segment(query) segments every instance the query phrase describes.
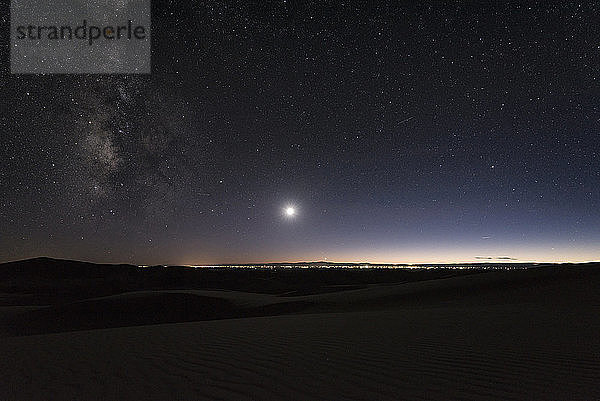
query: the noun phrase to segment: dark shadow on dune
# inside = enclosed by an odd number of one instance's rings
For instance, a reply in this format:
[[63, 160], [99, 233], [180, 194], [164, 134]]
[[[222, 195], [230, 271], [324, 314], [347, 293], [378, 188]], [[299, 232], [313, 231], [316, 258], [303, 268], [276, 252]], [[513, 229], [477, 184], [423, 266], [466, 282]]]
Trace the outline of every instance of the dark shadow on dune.
[[7, 334], [16, 336], [120, 327], [196, 321], [251, 317], [297, 313], [310, 306], [310, 302], [287, 302], [251, 308], [236, 307], [233, 303], [225, 299], [192, 294], [167, 292], [163, 293], [157, 292], [146, 294], [128, 294], [108, 298], [94, 299], [47, 307], [19, 314], [6, 322]]
[[236, 315], [236, 310], [227, 300], [181, 293], [154, 293], [149, 294], [87, 300], [59, 305], [55, 305], [21, 314], [12, 319], [8, 329], [11, 334], [21, 335], [116, 327], [215, 319], [229, 318]]

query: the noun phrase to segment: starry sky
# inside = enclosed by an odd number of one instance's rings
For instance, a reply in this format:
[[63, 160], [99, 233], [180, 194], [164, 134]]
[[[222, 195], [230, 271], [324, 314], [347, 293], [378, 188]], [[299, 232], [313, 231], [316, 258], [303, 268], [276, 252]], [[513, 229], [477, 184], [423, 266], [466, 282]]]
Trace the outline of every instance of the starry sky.
[[[600, 10], [597, 2], [508, 4], [458, 2], [343, 2], [282, 0], [273, 2], [251, 1], [154, 2], [152, 12], [152, 75], [10, 75], [8, 45], [2, 44], [0, 86], [0, 262], [42, 255], [102, 262], [153, 264], [243, 263], [312, 260], [381, 262], [459, 262], [489, 260], [544, 261], [600, 260]], [[8, 5], [2, 5], [2, 27], [8, 29]], [[295, 216], [286, 216], [286, 207], [294, 207]]]

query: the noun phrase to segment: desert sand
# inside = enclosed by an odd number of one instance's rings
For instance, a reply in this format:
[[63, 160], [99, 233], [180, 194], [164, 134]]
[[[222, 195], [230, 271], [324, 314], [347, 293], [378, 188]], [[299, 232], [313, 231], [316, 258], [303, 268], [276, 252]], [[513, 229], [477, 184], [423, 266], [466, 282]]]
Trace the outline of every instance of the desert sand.
[[[565, 399], [600, 400], [600, 265], [544, 267], [514, 271], [494, 271], [475, 274], [441, 274], [390, 283], [362, 281], [354, 286], [344, 278], [342, 287], [280, 292], [265, 284], [266, 292], [215, 288], [213, 282], [206, 288], [146, 288], [103, 295], [78, 293], [75, 299], [52, 300], [39, 289], [49, 284], [37, 285], [32, 293], [16, 292], [21, 282], [17, 274], [11, 273], [11, 288], [4, 286], [0, 350], [0, 398], [4, 400], [115, 400], [136, 399], [179, 400], [347, 400], [452, 399], [468, 400], [529, 399], [550, 400]], [[15, 266], [2, 265], [4, 273]]]

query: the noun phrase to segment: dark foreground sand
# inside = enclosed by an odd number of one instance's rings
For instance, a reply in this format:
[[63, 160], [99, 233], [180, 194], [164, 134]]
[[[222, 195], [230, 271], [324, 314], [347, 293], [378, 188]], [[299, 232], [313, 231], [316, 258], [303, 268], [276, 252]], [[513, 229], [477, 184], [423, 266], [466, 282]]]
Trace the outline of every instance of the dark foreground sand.
[[[39, 309], [13, 305], [2, 308], [4, 338], [0, 338], [0, 399], [5, 400], [107, 400], [132, 399], [181, 400], [206, 399], [231, 400], [300, 400], [497, 399], [600, 400], [600, 266], [569, 266], [507, 272], [493, 272], [403, 283], [364, 285], [344, 291], [292, 296], [216, 290], [144, 290], [57, 304]], [[200, 321], [69, 331], [74, 327], [107, 319], [122, 326], [137, 308], [141, 311], [135, 324], [143, 324], [152, 310], [161, 315], [170, 309], [185, 318], [196, 316]], [[181, 313], [181, 305], [202, 311], [197, 315]], [[121, 305], [126, 312], [114, 315]], [[153, 305], [150, 310], [142, 308], [143, 303]], [[28, 331], [48, 334], [26, 335]]]

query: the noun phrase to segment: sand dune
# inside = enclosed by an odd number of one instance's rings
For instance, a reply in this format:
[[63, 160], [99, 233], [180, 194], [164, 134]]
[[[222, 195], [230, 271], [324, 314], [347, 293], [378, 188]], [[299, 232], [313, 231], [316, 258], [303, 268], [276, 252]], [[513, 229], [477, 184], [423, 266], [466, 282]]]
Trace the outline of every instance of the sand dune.
[[[142, 304], [151, 305], [134, 324], [149, 323], [150, 312], [182, 303], [214, 315], [203, 317], [211, 320], [102, 329], [3, 338], [0, 347], [0, 395], [7, 400], [118, 399], [303, 400], [492, 399], [570, 399], [589, 400], [600, 399], [600, 275], [597, 268], [561, 269], [553, 270], [493, 273], [392, 285], [374, 285], [348, 291], [291, 297], [233, 291], [191, 290], [144, 291], [89, 299], [79, 309], [80, 314], [94, 309], [108, 316], [107, 310], [124, 311], [122, 326]], [[71, 320], [78, 310], [69, 304], [47, 308], [47, 318]], [[37, 328], [52, 328], [47, 320]], [[302, 306], [294, 309], [289, 302]]]
[[434, 308], [415, 311], [398, 310], [277, 316], [87, 331], [4, 339], [1, 347], [3, 356], [0, 363], [3, 380], [0, 389], [5, 399], [140, 399], [140, 394], [149, 399], [474, 399], [597, 399], [600, 395], [600, 367], [597, 316], [584, 314], [571, 315], [566, 311], [545, 311], [520, 305], [511, 307]]

